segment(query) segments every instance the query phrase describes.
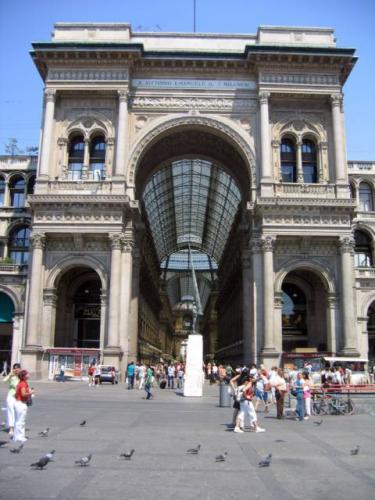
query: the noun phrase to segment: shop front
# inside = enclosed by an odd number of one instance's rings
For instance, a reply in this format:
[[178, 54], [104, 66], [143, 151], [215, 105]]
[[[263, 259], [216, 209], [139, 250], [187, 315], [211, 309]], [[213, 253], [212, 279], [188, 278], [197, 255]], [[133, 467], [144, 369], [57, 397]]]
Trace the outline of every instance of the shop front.
[[59, 380], [61, 366], [65, 366], [65, 376], [67, 380], [82, 380], [88, 378], [88, 369], [91, 363], [100, 363], [100, 350], [92, 348], [50, 348], [45, 350], [44, 355], [48, 357], [48, 380]]

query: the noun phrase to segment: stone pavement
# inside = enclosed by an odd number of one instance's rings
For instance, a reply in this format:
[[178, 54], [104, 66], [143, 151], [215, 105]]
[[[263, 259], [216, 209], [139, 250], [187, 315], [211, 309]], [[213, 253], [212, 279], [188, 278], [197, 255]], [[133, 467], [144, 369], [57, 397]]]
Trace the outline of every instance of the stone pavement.
[[[205, 386], [203, 398], [183, 398], [176, 391], [155, 389], [155, 400], [145, 401], [143, 391], [127, 391], [124, 386], [101, 385], [98, 389], [81, 382], [38, 382], [32, 384], [37, 393], [28, 415], [27, 424], [29, 440], [20, 455], [10, 454], [7, 446], [0, 448], [0, 498], [5, 500], [58, 499], [117, 500], [149, 498], [181, 500], [272, 499], [372, 499], [375, 489], [375, 452], [374, 414], [339, 417], [329, 416], [323, 417], [323, 424], [318, 427], [312, 421], [275, 420], [273, 410], [268, 418], [259, 412], [260, 423], [268, 432], [236, 434], [229, 430], [227, 424], [231, 421], [232, 409], [218, 407], [218, 387]], [[29, 465], [51, 449], [56, 449], [55, 461], [47, 466], [46, 470], [32, 470]], [[90, 467], [76, 467], [73, 461], [89, 453], [94, 453]], [[258, 468], [258, 461], [269, 453], [273, 454], [271, 468]], [[128, 462], [119, 458], [120, 453], [132, 449], [136, 450], [133, 459]], [[201, 453], [196, 456], [185, 455], [186, 449], [202, 445]], [[227, 462], [215, 463], [215, 455], [228, 451]], [[359, 456], [351, 456], [348, 451], [357, 444], [361, 446]], [[49, 438], [39, 437], [37, 433], [47, 427], [51, 428]], [[5, 401], [5, 384], [0, 384], [0, 400]], [[85, 428], [78, 425], [82, 419], [88, 420]], [[6, 433], [0, 433], [0, 440], [6, 438]]]

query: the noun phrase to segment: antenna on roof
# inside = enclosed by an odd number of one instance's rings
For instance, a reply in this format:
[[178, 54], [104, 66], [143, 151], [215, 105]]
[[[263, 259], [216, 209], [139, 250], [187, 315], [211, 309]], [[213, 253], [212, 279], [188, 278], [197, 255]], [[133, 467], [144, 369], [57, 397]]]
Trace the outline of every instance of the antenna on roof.
[[196, 0], [193, 0], [193, 17], [194, 19], [193, 18], [194, 34], [196, 31]]

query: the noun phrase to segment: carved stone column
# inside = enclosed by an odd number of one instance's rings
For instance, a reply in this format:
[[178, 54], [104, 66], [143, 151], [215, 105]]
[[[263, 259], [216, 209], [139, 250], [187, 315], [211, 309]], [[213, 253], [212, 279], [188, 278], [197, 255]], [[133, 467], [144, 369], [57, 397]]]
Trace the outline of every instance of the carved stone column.
[[321, 183], [325, 181], [326, 183], [328, 179], [324, 177], [325, 164], [327, 157], [328, 147], [328, 143], [322, 141], [318, 143], [318, 169], [317, 176], [318, 176], [317, 180], [320, 184]]
[[261, 157], [262, 162], [261, 165], [262, 170], [261, 174], [262, 184], [269, 185], [264, 188], [262, 195], [271, 195], [272, 193], [269, 188], [269, 186], [272, 182], [273, 178], [272, 174], [271, 151], [270, 129], [269, 116], [268, 101], [270, 96], [270, 92], [262, 92], [259, 94], [260, 116], [260, 131]]
[[351, 237], [342, 237], [339, 241], [339, 248], [341, 256], [341, 310], [342, 330], [343, 334], [341, 351], [343, 355], [359, 355], [358, 348], [358, 344], [356, 336], [356, 327], [354, 303], [354, 281], [353, 264], [354, 242]]
[[336, 336], [336, 322], [337, 308], [338, 302], [337, 297], [335, 293], [328, 293], [327, 300], [327, 350], [332, 353], [336, 355], [337, 348], [337, 344], [338, 344]]
[[334, 140], [335, 162], [335, 178], [336, 182], [343, 183], [347, 183], [347, 177], [345, 156], [344, 145], [344, 136], [341, 110], [342, 104], [342, 94], [332, 94], [331, 97], [332, 114], [333, 134]]
[[282, 352], [282, 316], [283, 300], [283, 296], [282, 292], [278, 292], [274, 294], [274, 346], [277, 352], [280, 353]]
[[41, 330], [42, 343], [41, 341], [43, 347], [53, 347], [54, 343], [55, 325], [56, 314], [57, 296], [56, 291], [53, 287], [53, 289], [43, 289], [43, 319], [41, 323]]
[[4, 198], [3, 206], [6, 207], [10, 206], [10, 194], [9, 183], [9, 179], [6, 179], [5, 181]]
[[26, 340], [26, 346], [41, 346], [41, 328], [39, 315], [40, 309], [40, 300], [42, 296], [41, 283], [42, 275], [43, 253], [45, 245], [45, 233], [33, 233], [30, 238], [32, 248], [31, 269], [29, 281], [30, 284], [29, 291]]
[[253, 313], [253, 305], [251, 289], [252, 281], [251, 254], [249, 250], [244, 250], [242, 256], [242, 283], [243, 287], [242, 294], [242, 307], [243, 329], [243, 363], [246, 365], [254, 361], [254, 344]]
[[122, 89], [118, 91], [119, 103], [118, 115], [117, 138], [116, 154], [115, 169], [115, 177], [122, 179], [125, 177], [126, 163], [127, 156], [128, 134], [128, 89]]
[[122, 240], [121, 267], [120, 316], [120, 321], [119, 344], [124, 354], [121, 370], [123, 374], [128, 362], [128, 358], [130, 337], [130, 309], [131, 301], [133, 260], [132, 253], [135, 245], [134, 240], [132, 237], [125, 236]]
[[262, 239], [256, 238], [250, 241], [250, 247], [252, 255], [252, 283], [253, 305], [253, 330], [254, 328], [253, 337], [253, 352], [254, 356], [253, 361], [257, 365], [263, 341], [263, 278], [262, 243]]
[[109, 317], [108, 326], [107, 347], [114, 348], [118, 348], [119, 344], [119, 316], [120, 294], [120, 274], [121, 252], [121, 242], [122, 234], [118, 233], [114, 233], [109, 236], [111, 243], [111, 267], [110, 280], [109, 303]]
[[68, 154], [67, 150], [68, 140], [64, 137], [59, 137], [58, 142], [57, 140], [58, 148], [58, 170], [56, 173], [56, 177], [58, 177], [62, 179], [66, 179], [67, 177], [67, 158]]
[[132, 282], [131, 298], [130, 305], [130, 312], [129, 325], [130, 329], [129, 334], [128, 351], [128, 355], [130, 360], [136, 360], [137, 356], [138, 348], [138, 330], [139, 288], [141, 257], [139, 249], [135, 248], [133, 251]]
[[100, 315], [100, 341], [99, 343], [100, 349], [101, 356], [105, 348], [106, 325], [107, 314], [108, 304], [108, 296], [106, 292], [107, 291], [102, 291], [100, 297], [101, 308]]
[[273, 249], [275, 241], [275, 237], [271, 236], [262, 237], [263, 265], [262, 273], [263, 271], [263, 358], [276, 357], [278, 353], [275, 347], [274, 330], [274, 274]]
[[81, 176], [82, 179], [86, 179], [88, 178], [89, 168], [90, 150], [89, 152], [90, 146], [90, 142], [89, 138], [85, 138], [84, 141], [84, 155]]
[[50, 170], [50, 155], [53, 129], [54, 121], [54, 116], [56, 93], [56, 89], [46, 89], [44, 94], [45, 100], [45, 106], [44, 121], [42, 143], [40, 158], [39, 175], [40, 179], [48, 179]]
[[303, 171], [302, 156], [302, 140], [300, 139], [299, 138], [296, 144], [297, 148], [296, 155], [297, 177], [297, 183], [303, 183], [304, 181]]

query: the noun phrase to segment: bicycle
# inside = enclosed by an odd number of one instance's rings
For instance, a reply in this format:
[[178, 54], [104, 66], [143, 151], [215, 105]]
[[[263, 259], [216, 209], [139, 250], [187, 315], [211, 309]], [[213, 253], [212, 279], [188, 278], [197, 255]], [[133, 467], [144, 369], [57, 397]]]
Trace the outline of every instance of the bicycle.
[[355, 411], [355, 407], [348, 393], [348, 399], [344, 399], [344, 395], [336, 395], [332, 395], [331, 399], [329, 403], [329, 413], [332, 415], [353, 415]]

